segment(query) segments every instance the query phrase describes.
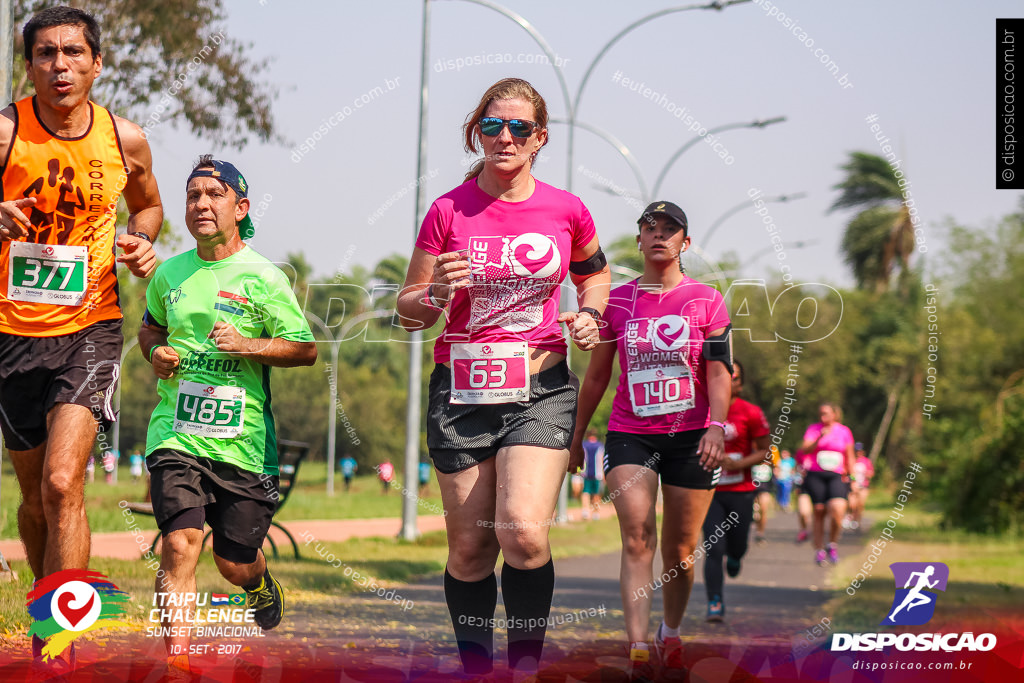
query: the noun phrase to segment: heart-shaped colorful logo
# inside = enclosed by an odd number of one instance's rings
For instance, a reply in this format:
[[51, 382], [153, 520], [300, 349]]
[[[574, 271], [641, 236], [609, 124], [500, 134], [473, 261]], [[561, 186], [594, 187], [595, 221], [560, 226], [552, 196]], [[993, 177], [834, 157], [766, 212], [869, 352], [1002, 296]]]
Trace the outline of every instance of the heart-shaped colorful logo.
[[72, 642], [84, 633], [120, 624], [129, 625], [122, 619], [129, 596], [118, 588], [102, 573], [85, 569], [67, 569], [52, 573], [36, 581], [29, 593], [27, 603], [28, 612], [33, 621], [28, 634], [45, 641], [42, 651], [43, 660], [49, 660], [65, 651]]
[[72, 602], [76, 602], [76, 596], [70, 593], [63, 593], [57, 599], [58, 607], [58, 611], [66, 618], [73, 628], [77, 627], [86, 617], [91, 610], [95, 600], [94, 594], [89, 596], [85, 605], [78, 608], [72, 606]]
[[99, 617], [102, 607], [99, 597], [92, 585], [82, 581], [71, 581], [64, 584], [54, 592], [51, 604], [52, 615], [59, 625], [68, 631], [84, 631], [94, 624]]

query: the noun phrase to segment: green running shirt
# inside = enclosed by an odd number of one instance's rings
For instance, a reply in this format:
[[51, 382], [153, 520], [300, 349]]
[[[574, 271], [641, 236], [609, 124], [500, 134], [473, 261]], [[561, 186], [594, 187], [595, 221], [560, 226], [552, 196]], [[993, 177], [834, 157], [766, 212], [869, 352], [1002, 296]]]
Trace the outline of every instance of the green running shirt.
[[224, 260], [209, 262], [199, 258], [196, 249], [170, 258], [157, 268], [146, 291], [148, 320], [168, 329], [168, 344], [179, 354], [179, 366], [171, 380], [158, 380], [159, 403], [152, 414], [147, 437], [146, 455], [164, 447], [231, 464], [250, 472], [278, 475], [276, 426], [271, 410], [270, 367], [259, 362], [217, 351], [214, 341], [208, 337], [216, 321], [232, 324], [241, 335], [252, 338], [279, 338], [300, 342], [315, 341], [283, 271], [248, 246]]

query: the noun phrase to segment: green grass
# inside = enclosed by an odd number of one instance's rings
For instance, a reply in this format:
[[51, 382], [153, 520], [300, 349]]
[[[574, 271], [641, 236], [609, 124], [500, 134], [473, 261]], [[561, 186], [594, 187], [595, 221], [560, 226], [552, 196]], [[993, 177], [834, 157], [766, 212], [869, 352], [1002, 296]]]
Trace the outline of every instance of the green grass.
[[[386, 496], [382, 494], [382, 487], [374, 474], [355, 477], [350, 492], [345, 492], [342, 477], [336, 473], [333, 498], [327, 495], [325, 463], [321, 462], [303, 463], [296, 485], [276, 519], [283, 522], [298, 520], [381, 518], [401, 516], [403, 496], [401, 485], [393, 485]], [[97, 473], [96, 481], [86, 484], [86, 506], [91, 529], [95, 533], [127, 531], [119, 500], [142, 501], [145, 496], [145, 483], [132, 483], [126, 466], [118, 473], [119, 483], [115, 485], [105, 483], [102, 472]], [[17, 507], [20, 503], [20, 493], [13, 470], [5, 459], [0, 482], [0, 539], [19, 539], [16, 518]], [[418, 515], [439, 514], [443, 507], [437, 482], [432, 478], [425, 495], [417, 501]], [[136, 515], [134, 519], [139, 529], [157, 531], [153, 518]], [[578, 501], [570, 500], [570, 507], [578, 507]]]
[[965, 622], [974, 628], [996, 629], [1014, 613], [1014, 606], [1024, 605], [1024, 539], [1014, 536], [986, 536], [939, 528], [939, 513], [920, 500], [906, 505], [892, 532], [893, 538], [882, 550], [869, 578], [861, 583], [853, 598], [845, 591], [867, 560], [872, 542], [877, 540], [893, 510], [892, 497], [881, 491], [872, 494], [866, 515], [876, 520], [871, 530], [863, 532], [866, 544], [864, 552], [844, 557], [833, 576], [831, 585], [839, 591], [830, 605], [835, 615], [833, 629], [847, 632], [875, 630], [892, 603], [894, 584], [889, 565], [895, 562], [943, 562], [949, 566], [950, 574], [946, 591], [941, 595], [935, 616], [927, 625], [928, 631], [965, 630]]
[[[392, 488], [385, 496], [374, 474], [355, 478], [350, 492], [345, 492], [340, 475], [336, 476], [334, 497], [327, 497], [324, 463], [305, 463], [297, 483], [279, 517], [282, 521], [306, 519], [347, 519], [400, 516], [403, 498], [400, 488]], [[323, 543], [325, 553], [332, 553], [352, 568], [386, 586], [408, 582], [416, 577], [442, 572], [447, 555], [445, 532], [433, 532], [412, 543], [391, 538], [356, 538], [342, 543]], [[364, 589], [344, 577], [342, 571], [317, 556], [314, 544], [302, 548], [303, 560], [281, 558], [273, 563], [275, 573], [297, 601], [327, 607], [333, 599]], [[99, 472], [95, 482], [86, 484], [86, 505], [93, 533], [125, 531], [126, 526], [118, 504], [119, 500], [141, 501], [145, 495], [144, 483], [132, 484], [126, 468], [120, 470], [118, 485], [107, 485]], [[612, 516], [599, 521], [552, 527], [549, 534], [555, 559], [614, 551], [620, 548], [618, 525]], [[89, 567], [105, 574], [133, 597], [129, 619], [141, 628], [152, 600], [154, 573], [144, 562], [94, 558]], [[3, 585], [0, 591], [0, 640], [22, 634], [29, 623], [23, 603], [31, 582], [31, 572], [25, 562], [10, 562], [19, 577], [15, 585]], [[0, 493], [0, 538], [17, 539], [16, 510], [21, 498], [13, 472], [5, 460]], [[202, 555], [197, 572], [197, 584], [199, 592], [237, 592], [218, 574], [209, 550]], [[417, 509], [422, 516], [442, 507], [436, 480], [432, 481]], [[157, 530], [152, 518], [136, 515], [133, 522], [142, 530]]]
[[[329, 497], [326, 492], [326, 475], [324, 462], [304, 463], [295, 487], [277, 518], [281, 521], [308, 519], [345, 519], [401, 516], [403, 497], [401, 487], [392, 486], [387, 495], [383, 495], [381, 486], [373, 474], [354, 478], [350, 492], [346, 494], [340, 474], [336, 475], [334, 497]], [[145, 496], [145, 483], [132, 483], [126, 467], [119, 470], [119, 484], [106, 484], [102, 473], [97, 473], [96, 481], [86, 484], [86, 507], [91, 528], [94, 533], [126, 531], [126, 527], [119, 500], [142, 501]], [[16, 515], [20, 499], [18, 484], [9, 462], [4, 460], [0, 483], [0, 539], [18, 539]], [[442, 509], [440, 494], [436, 480], [432, 480], [424, 497], [418, 503], [418, 511], [420, 515], [438, 514], [432, 511]], [[145, 530], [157, 530], [152, 518], [135, 516], [136, 525]]]
[[[115, 485], [105, 483], [103, 470], [97, 471], [94, 483], [86, 483], [85, 502], [90, 524], [94, 532], [117, 531], [125, 531], [126, 529], [118, 502], [123, 499], [131, 501], [142, 501], [145, 495], [145, 482], [132, 484], [127, 466], [118, 471], [119, 483]], [[21, 496], [16, 477], [8, 459], [4, 458], [0, 481], [0, 539], [19, 539], [17, 527], [17, 509], [20, 504]], [[138, 518], [138, 527], [156, 530], [156, 526], [151, 519]]]

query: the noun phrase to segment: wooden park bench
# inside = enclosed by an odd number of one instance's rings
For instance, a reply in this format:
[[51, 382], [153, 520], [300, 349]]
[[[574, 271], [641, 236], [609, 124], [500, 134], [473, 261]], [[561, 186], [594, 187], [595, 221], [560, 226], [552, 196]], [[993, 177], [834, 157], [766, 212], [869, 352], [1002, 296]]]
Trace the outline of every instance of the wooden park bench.
[[[288, 498], [297, 478], [300, 465], [310, 451], [310, 443], [284, 440], [278, 440], [279, 484], [279, 497], [275, 513], [275, 518]], [[154, 516], [152, 503], [130, 502], [125, 507], [137, 514]], [[271, 522], [271, 527], [279, 530], [287, 537], [293, 548], [295, 559], [300, 559], [299, 549], [296, 541], [291, 533], [275, 519]], [[277, 545], [273, 538], [268, 534], [265, 541], [270, 544], [273, 556], [276, 560], [279, 555]], [[153, 553], [157, 552], [157, 544], [163, 533], [158, 531], [152, 543]], [[206, 533], [203, 539], [203, 548], [212, 534], [212, 530]]]

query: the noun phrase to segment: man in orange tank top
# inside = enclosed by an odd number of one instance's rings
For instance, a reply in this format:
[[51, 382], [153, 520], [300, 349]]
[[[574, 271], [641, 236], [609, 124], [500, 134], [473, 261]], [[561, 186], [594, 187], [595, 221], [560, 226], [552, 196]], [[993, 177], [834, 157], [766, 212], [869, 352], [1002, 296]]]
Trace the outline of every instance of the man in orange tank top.
[[[39, 11], [24, 27], [26, 70], [37, 94], [0, 110], [0, 426], [17, 475], [23, 500], [18, 512], [19, 531], [36, 580], [59, 570], [88, 567], [91, 538], [84, 503], [84, 473], [99, 430], [113, 422], [112, 400], [119, 374], [122, 337], [114, 261], [124, 264], [137, 277], [147, 277], [157, 265], [152, 245], [162, 224], [162, 209], [147, 141], [141, 128], [89, 101], [92, 84], [102, 69], [99, 26], [89, 14], [66, 6]], [[116, 203], [123, 192], [130, 216], [126, 233], [115, 237]], [[50, 665], [75, 666], [73, 649]], [[38, 657], [43, 643], [33, 640], [33, 651]]]

